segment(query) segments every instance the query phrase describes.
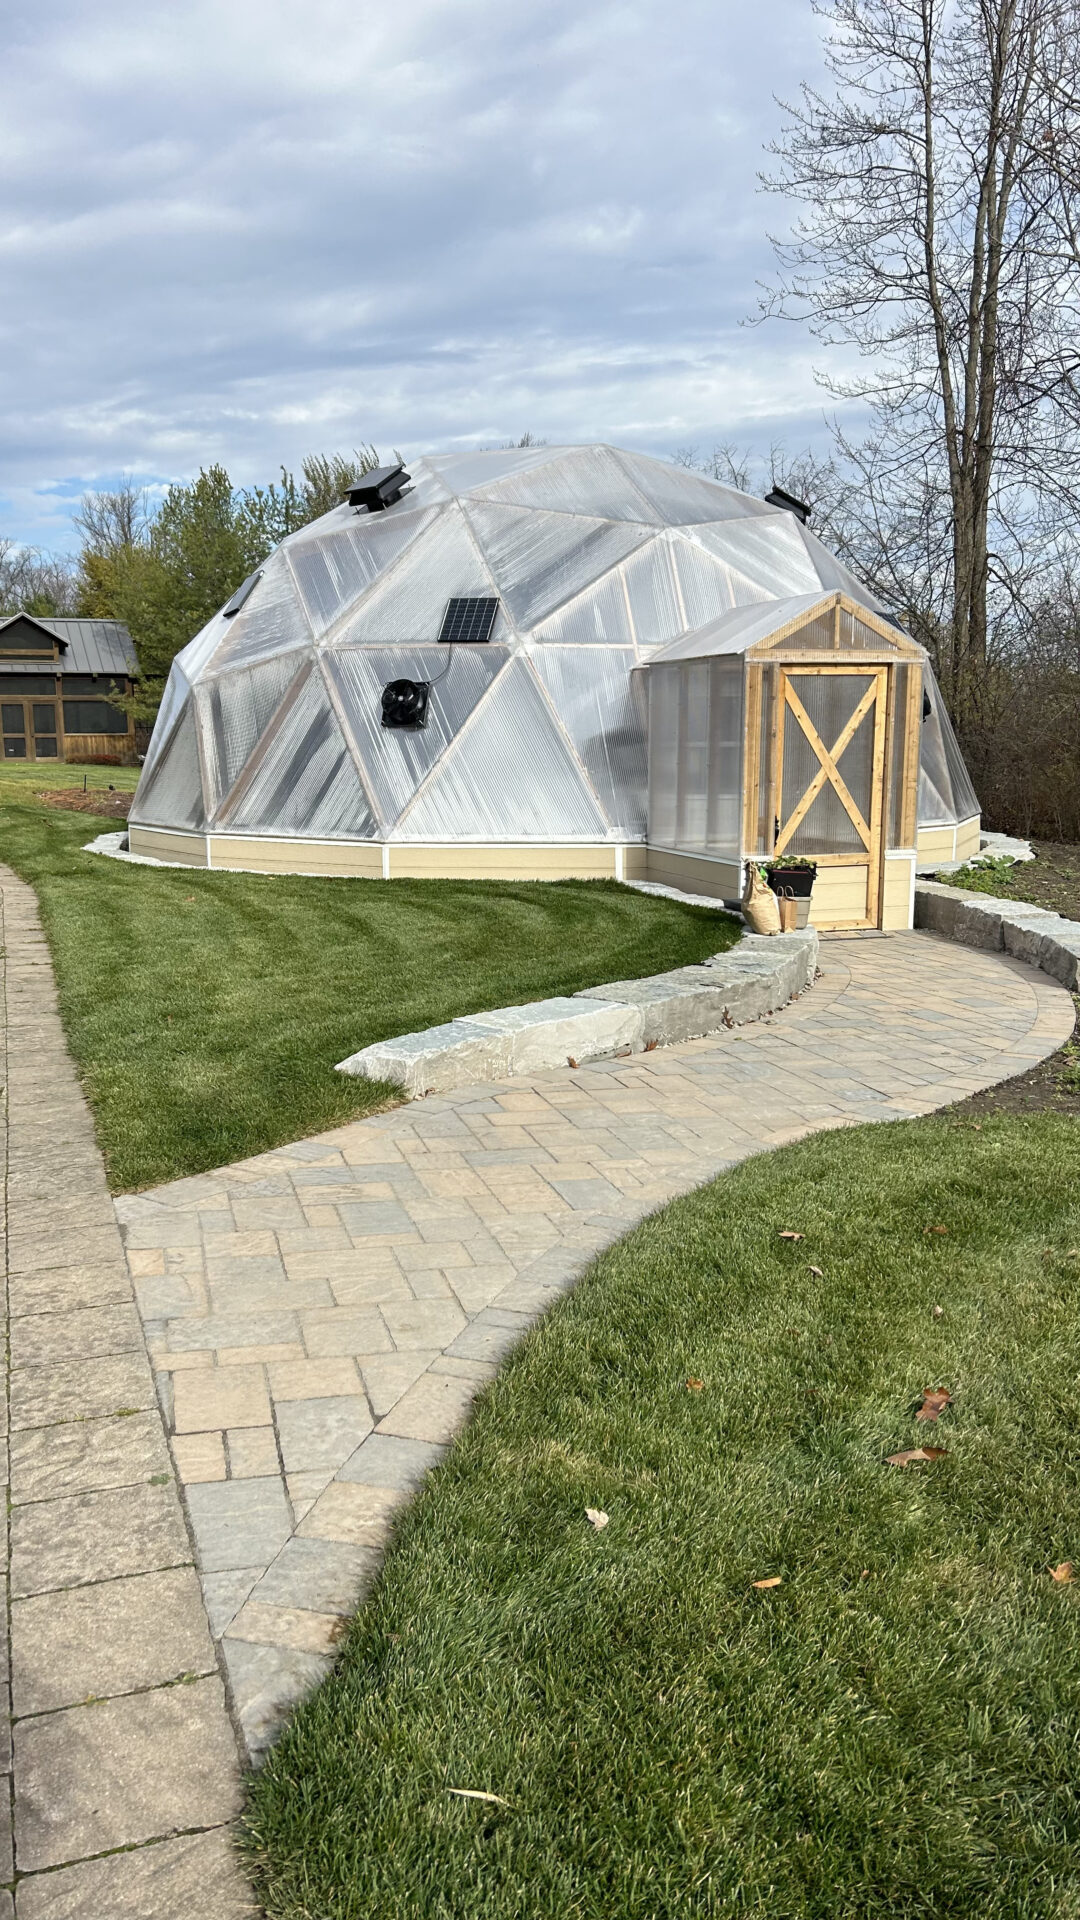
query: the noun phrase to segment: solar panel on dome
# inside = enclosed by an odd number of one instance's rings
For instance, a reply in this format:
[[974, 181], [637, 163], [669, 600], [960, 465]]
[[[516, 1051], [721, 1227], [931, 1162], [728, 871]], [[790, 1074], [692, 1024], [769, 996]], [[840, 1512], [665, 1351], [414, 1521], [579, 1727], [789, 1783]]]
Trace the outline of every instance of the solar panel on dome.
[[499, 603], [498, 598], [461, 597], [448, 600], [439, 637], [440, 643], [483, 643], [488, 641], [493, 627]]

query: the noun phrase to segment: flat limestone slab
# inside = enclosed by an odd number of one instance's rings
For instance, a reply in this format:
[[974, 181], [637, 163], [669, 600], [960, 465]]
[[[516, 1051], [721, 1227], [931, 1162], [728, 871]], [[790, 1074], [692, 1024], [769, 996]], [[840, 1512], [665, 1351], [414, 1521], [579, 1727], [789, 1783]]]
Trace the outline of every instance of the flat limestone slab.
[[706, 963], [636, 980], [607, 983], [576, 994], [477, 1014], [364, 1048], [337, 1065], [341, 1073], [394, 1083], [414, 1097], [466, 1084], [547, 1071], [572, 1063], [580, 1066], [629, 1051], [675, 1044], [758, 1018], [781, 1007], [812, 983], [817, 965], [818, 937], [813, 929], [771, 937], [747, 935], [737, 949], [715, 955]]
[[966, 945], [989, 951], [1004, 950], [1012, 956], [1040, 969], [1072, 992], [1080, 991], [1080, 924], [1033, 904], [977, 894], [939, 883], [919, 881], [915, 891], [915, 925]]

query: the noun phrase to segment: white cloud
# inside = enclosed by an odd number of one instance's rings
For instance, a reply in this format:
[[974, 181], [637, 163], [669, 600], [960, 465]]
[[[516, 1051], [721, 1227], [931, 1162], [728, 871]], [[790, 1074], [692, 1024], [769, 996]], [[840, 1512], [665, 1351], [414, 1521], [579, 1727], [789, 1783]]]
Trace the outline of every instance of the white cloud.
[[0, 532], [65, 544], [70, 493], [125, 469], [163, 479], [221, 458], [239, 481], [266, 477], [309, 450], [368, 442], [409, 451], [498, 440], [528, 428], [553, 440], [603, 437], [663, 451], [728, 436], [805, 438], [821, 417], [809, 341], [795, 328], [741, 329], [770, 256], [763, 231], [777, 213], [754, 189], [763, 143], [780, 121], [772, 97], [817, 70], [816, 29], [806, 0], [773, 0], [767, 21], [737, 0], [529, 0], [407, 0], [376, 10], [337, 0], [176, 0], [166, 9], [126, 0], [54, 0], [11, 31], [0, 81], [0, 252], [6, 295], [0, 322]]

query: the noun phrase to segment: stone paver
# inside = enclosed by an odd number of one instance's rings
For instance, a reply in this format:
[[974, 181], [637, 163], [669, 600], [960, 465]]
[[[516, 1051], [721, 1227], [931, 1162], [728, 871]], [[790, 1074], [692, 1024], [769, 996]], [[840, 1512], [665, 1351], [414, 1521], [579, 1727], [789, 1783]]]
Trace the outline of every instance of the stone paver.
[[5, 1670], [0, 1710], [0, 1913], [26, 1920], [151, 1916], [156, 1920], [240, 1920], [257, 1912], [227, 1829], [241, 1801], [240, 1757], [164, 1429], [131, 1280], [91, 1123], [61, 1031], [51, 966], [31, 892], [0, 866], [0, 1231], [9, 1355], [0, 1402], [0, 1453], [9, 1500], [10, 1684]]
[[[399, 1510], [466, 1419], [474, 1396], [534, 1319], [571, 1284], [591, 1256], [660, 1204], [750, 1155], [822, 1128], [922, 1114], [1025, 1069], [1061, 1045], [1073, 1026], [1072, 1000], [1057, 984], [1015, 961], [915, 935], [825, 939], [815, 987], [773, 1018], [667, 1049], [508, 1081], [463, 1087], [208, 1174], [118, 1201], [134, 1287], [172, 1428], [173, 1461], [186, 1493], [208, 1613], [225, 1662], [235, 1710], [252, 1754], [265, 1747], [302, 1695], [329, 1671], [341, 1625], [372, 1579]], [[87, 1320], [80, 1351], [97, 1350], [95, 1327]]]

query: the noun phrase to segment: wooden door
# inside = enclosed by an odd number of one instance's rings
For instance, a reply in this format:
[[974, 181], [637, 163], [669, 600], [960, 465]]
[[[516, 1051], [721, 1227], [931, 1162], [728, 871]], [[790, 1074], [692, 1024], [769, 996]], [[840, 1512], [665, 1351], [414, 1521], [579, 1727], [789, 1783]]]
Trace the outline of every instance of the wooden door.
[[771, 785], [775, 804], [773, 858], [785, 854], [813, 857], [818, 865], [811, 919], [820, 929], [869, 927], [881, 925], [885, 758], [889, 667], [794, 665], [780, 669]]
[[52, 697], [41, 699], [3, 699], [0, 682], [0, 726], [2, 730], [3, 755], [4, 759], [58, 759], [59, 737], [57, 727], [58, 702]]

